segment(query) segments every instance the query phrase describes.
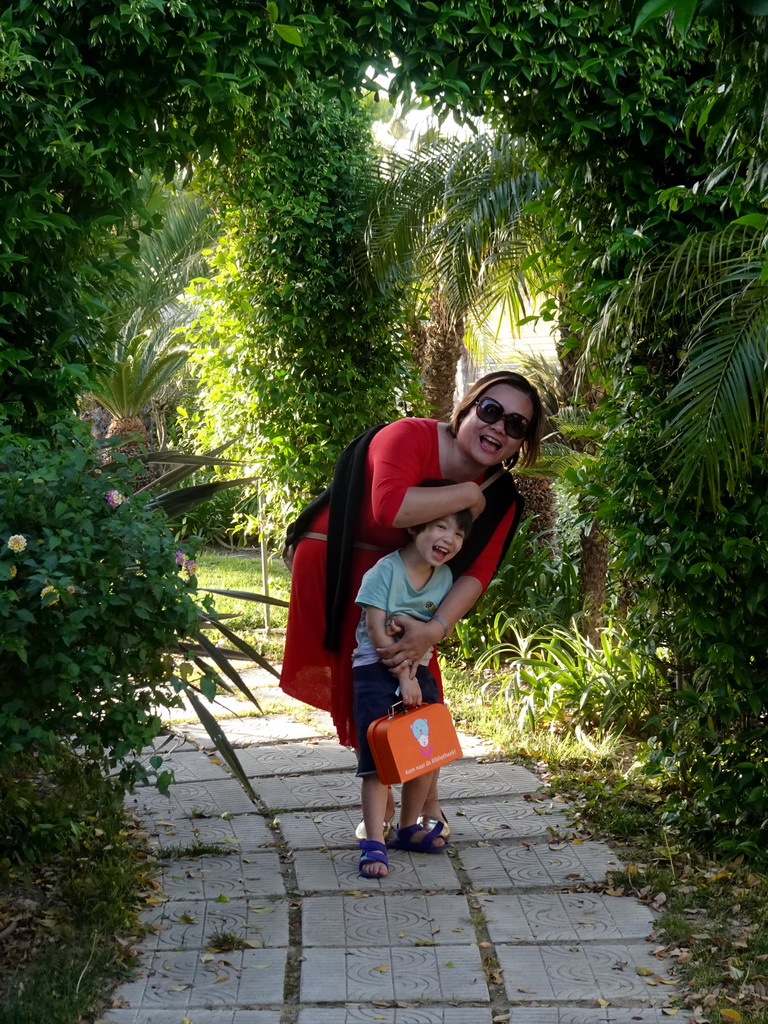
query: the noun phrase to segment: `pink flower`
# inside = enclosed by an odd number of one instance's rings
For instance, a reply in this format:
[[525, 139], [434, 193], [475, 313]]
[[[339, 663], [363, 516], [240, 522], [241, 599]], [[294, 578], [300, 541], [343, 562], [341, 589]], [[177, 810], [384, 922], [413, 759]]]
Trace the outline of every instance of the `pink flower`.
[[27, 545], [27, 539], [22, 535], [12, 535], [7, 542], [7, 547], [13, 552], [18, 553], [26, 549]]
[[184, 564], [184, 568], [190, 576], [195, 574], [197, 567], [196, 561], [192, 560], [187, 560]]
[[184, 565], [186, 560], [186, 556], [184, 552], [180, 549], [175, 552], [175, 558], [176, 564], [180, 566]]
[[114, 489], [107, 492], [105, 496], [105, 499], [111, 508], [115, 509], [125, 502], [126, 498]]

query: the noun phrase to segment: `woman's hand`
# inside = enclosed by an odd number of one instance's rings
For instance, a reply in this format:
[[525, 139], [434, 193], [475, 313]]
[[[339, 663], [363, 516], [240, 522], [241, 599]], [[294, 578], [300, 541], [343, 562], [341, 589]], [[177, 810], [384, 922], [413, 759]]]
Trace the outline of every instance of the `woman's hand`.
[[436, 619], [426, 622], [403, 615], [395, 615], [388, 620], [386, 630], [389, 635], [394, 637], [393, 642], [384, 647], [377, 647], [377, 651], [383, 663], [391, 668], [396, 668], [408, 661], [416, 666], [429, 649], [442, 639], [444, 631], [442, 626]]
[[486, 505], [486, 500], [483, 492], [479, 485], [475, 484], [474, 485], [476, 493], [468, 507], [474, 521], [479, 517], [484, 510]]

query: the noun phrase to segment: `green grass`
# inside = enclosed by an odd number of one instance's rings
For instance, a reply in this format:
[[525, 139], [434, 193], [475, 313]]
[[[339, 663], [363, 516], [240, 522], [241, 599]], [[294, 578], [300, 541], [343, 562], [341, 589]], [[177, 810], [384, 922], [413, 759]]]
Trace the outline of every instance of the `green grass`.
[[[211, 595], [216, 610], [221, 616], [236, 616], [223, 621], [251, 644], [271, 662], [282, 661], [284, 634], [287, 617], [287, 609], [273, 606], [269, 607], [269, 630], [266, 624], [264, 604], [225, 596]], [[257, 551], [247, 548], [241, 556], [206, 549], [197, 556], [197, 578], [199, 587], [243, 591], [260, 594], [265, 592], [260, 558]], [[287, 601], [290, 593], [290, 574], [278, 555], [271, 555], [267, 563], [269, 596]]]

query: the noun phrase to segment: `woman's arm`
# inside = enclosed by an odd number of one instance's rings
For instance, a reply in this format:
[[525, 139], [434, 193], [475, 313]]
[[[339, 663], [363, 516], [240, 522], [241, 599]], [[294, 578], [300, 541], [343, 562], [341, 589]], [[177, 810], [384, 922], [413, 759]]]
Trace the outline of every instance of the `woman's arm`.
[[468, 507], [478, 515], [484, 506], [484, 497], [478, 486], [471, 480], [441, 488], [422, 488], [418, 486], [424, 478], [441, 477], [439, 446], [439, 427], [436, 421], [406, 418], [388, 425], [378, 432], [371, 441], [368, 451], [367, 462], [370, 474], [371, 513], [376, 523], [384, 527], [400, 529], [419, 524]]
[[400, 638], [393, 641], [390, 636], [386, 645], [375, 645], [383, 663], [390, 667], [399, 666], [405, 659], [415, 663], [420, 660], [429, 648], [443, 639], [459, 619], [465, 615], [474, 605], [481, 595], [484, 589], [479, 580], [470, 576], [462, 576], [456, 581], [438, 608], [438, 613], [448, 626], [447, 632], [439, 620], [434, 618], [424, 622], [405, 616], [395, 616], [392, 621], [403, 634]]
[[475, 520], [485, 508], [485, 499], [482, 491], [478, 485], [472, 481], [468, 482], [448, 485], [444, 487], [410, 487], [406, 492], [401, 505], [394, 518], [393, 525], [399, 529], [424, 523], [469, 508]]

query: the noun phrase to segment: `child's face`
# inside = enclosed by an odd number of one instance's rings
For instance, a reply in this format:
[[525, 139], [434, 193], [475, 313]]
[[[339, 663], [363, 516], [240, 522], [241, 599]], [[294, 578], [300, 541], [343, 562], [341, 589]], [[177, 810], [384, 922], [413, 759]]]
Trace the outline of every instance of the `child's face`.
[[455, 516], [447, 516], [432, 521], [421, 531], [413, 536], [412, 542], [422, 559], [432, 566], [437, 566], [444, 563], [458, 553], [464, 541], [464, 533], [458, 528]]

